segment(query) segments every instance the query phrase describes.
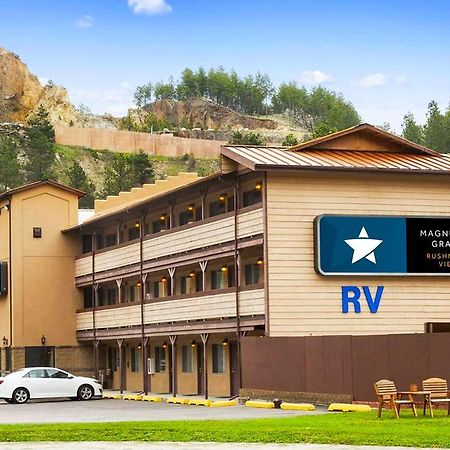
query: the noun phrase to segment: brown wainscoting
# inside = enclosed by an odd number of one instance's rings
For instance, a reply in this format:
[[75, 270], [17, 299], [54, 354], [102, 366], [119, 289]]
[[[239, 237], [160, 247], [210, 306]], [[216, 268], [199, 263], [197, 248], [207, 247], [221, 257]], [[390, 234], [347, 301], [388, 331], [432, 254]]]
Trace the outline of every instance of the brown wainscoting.
[[450, 332], [436, 334], [411, 334], [356, 336], [268, 337], [246, 337], [242, 339], [243, 389], [248, 391], [257, 390], [280, 392], [326, 394], [342, 396], [349, 396], [352, 400], [371, 401], [375, 400], [373, 385], [377, 380], [385, 378], [393, 380], [399, 390], [407, 390], [412, 382], [421, 387], [422, 380], [431, 377], [441, 377], [450, 381]]

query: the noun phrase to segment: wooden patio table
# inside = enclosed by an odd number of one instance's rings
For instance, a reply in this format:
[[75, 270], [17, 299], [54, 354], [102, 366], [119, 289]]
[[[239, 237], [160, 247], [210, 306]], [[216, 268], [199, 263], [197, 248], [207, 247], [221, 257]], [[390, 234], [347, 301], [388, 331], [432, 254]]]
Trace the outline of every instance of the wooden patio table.
[[[400, 398], [403, 394], [404, 395], [408, 396], [410, 400], [414, 402], [415, 405], [417, 405], [417, 401], [412, 397], [421, 396], [423, 396], [424, 400], [424, 401], [430, 397], [431, 393], [430, 391], [422, 391], [416, 390], [418, 391], [398, 391], [397, 393]], [[425, 411], [424, 414], [425, 416]]]

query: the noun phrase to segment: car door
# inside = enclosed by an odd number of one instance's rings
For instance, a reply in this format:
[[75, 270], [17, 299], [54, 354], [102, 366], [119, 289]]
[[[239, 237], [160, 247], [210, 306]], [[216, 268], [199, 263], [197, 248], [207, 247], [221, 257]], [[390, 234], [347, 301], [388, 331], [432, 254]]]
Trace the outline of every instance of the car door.
[[48, 376], [50, 381], [49, 383], [49, 387], [52, 397], [67, 397], [76, 396], [76, 387], [73, 378], [73, 376], [66, 372], [58, 369], [47, 369]]
[[50, 384], [50, 380], [48, 377], [47, 371], [44, 369], [33, 369], [28, 372], [22, 377], [21, 384], [28, 389], [31, 398], [44, 398], [49, 396]]

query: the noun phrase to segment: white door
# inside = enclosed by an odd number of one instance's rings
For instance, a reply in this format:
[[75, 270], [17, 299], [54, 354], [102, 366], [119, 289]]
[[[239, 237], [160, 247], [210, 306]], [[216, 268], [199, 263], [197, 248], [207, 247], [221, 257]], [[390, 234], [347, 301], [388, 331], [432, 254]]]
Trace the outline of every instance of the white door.
[[28, 389], [31, 398], [43, 398], [51, 396], [50, 380], [45, 369], [32, 369], [21, 379], [20, 384]]
[[47, 369], [48, 376], [50, 381], [49, 384], [49, 388], [52, 396], [57, 397], [69, 397], [76, 396], [77, 392], [77, 383], [71, 375], [66, 372], [56, 369]]

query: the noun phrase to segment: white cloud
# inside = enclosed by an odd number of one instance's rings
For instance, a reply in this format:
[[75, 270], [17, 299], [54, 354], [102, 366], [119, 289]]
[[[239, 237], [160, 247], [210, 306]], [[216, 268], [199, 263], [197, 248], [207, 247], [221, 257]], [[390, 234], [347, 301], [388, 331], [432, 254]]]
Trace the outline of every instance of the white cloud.
[[128, 4], [135, 14], [145, 14], [152, 15], [163, 14], [172, 12], [172, 6], [167, 3], [166, 0], [128, 0]]
[[395, 82], [397, 85], [405, 85], [409, 83], [409, 81], [406, 75], [398, 75], [400, 76], [396, 77]]
[[313, 85], [320, 84], [324, 84], [333, 82], [333, 77], [330, 75], [318, 70], [313, 70], [315, 71], [304, 71], [301, 73], [299, 78], [300, 82], [307, 84]]
[[75, 22], [75, 26], [79, 28], [89, 28], [93, 27], [94, 23], [94, 19], [92, 16], [88, 15], [84, 15]]
[[382, 73], [374, 73], [376, 74], [371, 74], [364, 77], [360, 80], [356, 82], [356, 84], [362, 87], [367, 88], [377, 87], [385, 85], [387, 81], [387, 76]]

